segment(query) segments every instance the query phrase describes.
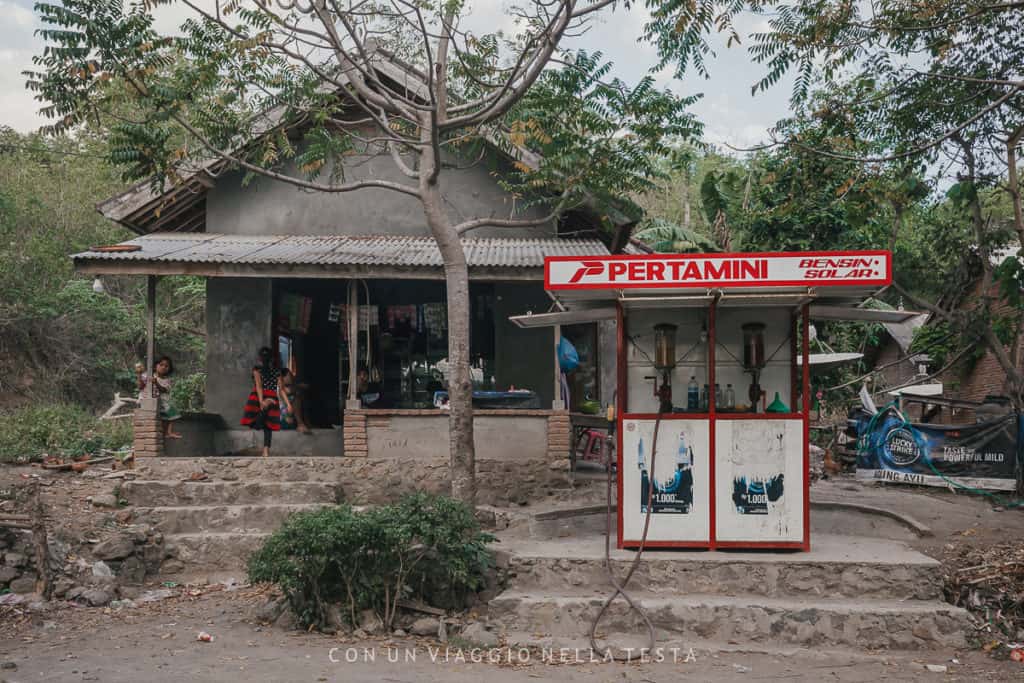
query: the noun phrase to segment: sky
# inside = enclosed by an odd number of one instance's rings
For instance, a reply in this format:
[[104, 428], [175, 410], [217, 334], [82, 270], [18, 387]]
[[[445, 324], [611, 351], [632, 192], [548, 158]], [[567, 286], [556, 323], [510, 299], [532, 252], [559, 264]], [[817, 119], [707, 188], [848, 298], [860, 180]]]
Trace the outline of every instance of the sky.
[[[710, 79], [693, 75], [684, 80], [674, 79], [667, 70], [657, 75], [656, 82], [680, 95], [704, 94], [691, 110], [705, 125], [704, 141], [718, 146], [749, 147], [767, 140], [767, 130], [787, 113], [790, 80], [781, 81], [770, 91], [752, 96], [749, 88], [761, 73], [761, 68], [752, 62], [744, 47], [726, 48], [722, 40], [715, 59], [710, 61]], [[9, 126], [21, 132], [29, 132], [45, 122], [38, 112], [41, 105], [25, 87], [22, 71], [32, 68], [32, 57], [42, 51], [42, 40], [33, 34], [40, 26], [32, 8], [35, 0], [0, 0], [0, 126]], [[583, 36], [563, 42], [563, 46], [603, 52], [604, 58], [614, 64], [613, 75], [628, 83], [637, 83], [657, 61], [654, 47], [639, 41], [647, 15], [642, 8], [634, 6], [628, 11], [622, 7], [604, 11]], [[507, 0], [476, 0], [470, 6], [469, 28], [492, 31], [498, 27], [511, 28], [511, 20], [506, 14]], [[159, 26], [167, 31], [177, 25], [188, 10], [179, 5], [161, 9]], [[741, 33], [758, 29], [762, 18], [745, 16], [736, 24]]]

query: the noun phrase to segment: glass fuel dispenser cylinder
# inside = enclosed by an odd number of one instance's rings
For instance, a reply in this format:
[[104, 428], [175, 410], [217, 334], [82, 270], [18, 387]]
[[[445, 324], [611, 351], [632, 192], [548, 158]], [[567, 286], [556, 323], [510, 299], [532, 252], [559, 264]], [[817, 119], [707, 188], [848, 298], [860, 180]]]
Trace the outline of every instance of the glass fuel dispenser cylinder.
[[758, 369], [763, 368], [765, 364], [764, 335], [765, 325], [762, 323], [750, 323], [742, 325], [743, 339], [743, 365], [745, 369]]
[[676, 365], [676, 336], [677, 326], [669, 323], [662, 323], [654, 326], [655, 334], [655, 367], [659, 370], [673, 369]]

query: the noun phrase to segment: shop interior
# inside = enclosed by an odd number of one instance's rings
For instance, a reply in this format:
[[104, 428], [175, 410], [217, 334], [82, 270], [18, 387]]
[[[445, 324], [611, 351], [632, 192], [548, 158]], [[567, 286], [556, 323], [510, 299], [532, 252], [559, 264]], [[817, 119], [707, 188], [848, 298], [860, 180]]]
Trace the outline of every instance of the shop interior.
[[[442, 407], [447, 397], [448, 333], [444, 282], [433, 280], [355, 280], [358, 293], [358, 334], [355, 340], [349, 340], [348, 314], [349, 280], [282, 279], [274, 282], [274, 335], [281, 365], [294, 371], [305, 397], [307, 420], [313, 428], [327, 428], [338, 423], [353, 374], [349, 365], [349, 345], [354, 343], [358, 349], [357, 392], [365, 409], [430, 409]], [[537, 349], [551, 349], [550, 332], [527, 331], [528, 337], [503, 346], [497, 341], [498, 326], [507, 325], [505, 308], [518, 306], [525, 295], [525, 286], [474, 282], [470, 284], [471, 306], [470, 354], [475, 406], [487, 408], [540, 408], [551, 394], [553, 352], [538, 354]], [[575, 395], [597, 397], [596, 331], [591, 324], [573, 332], [583, 362], [569, 390]], [[545, 297], [540, 287], [531, 287], [528, 295]]]

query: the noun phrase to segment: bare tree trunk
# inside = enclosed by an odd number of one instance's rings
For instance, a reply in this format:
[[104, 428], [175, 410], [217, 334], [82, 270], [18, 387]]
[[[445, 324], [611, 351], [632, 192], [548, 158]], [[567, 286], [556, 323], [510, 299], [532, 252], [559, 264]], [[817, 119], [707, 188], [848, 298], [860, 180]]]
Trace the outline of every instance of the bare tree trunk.
[[[470, 372], [470, 303], [468, 266], [461, 240], [444, 210], [443, 198], [435, 169], [440, 163], [433, 146], [427, 145], [424, 149], [419, 170], [419, 184], [426, 221], [443, 257], [447, 295], [448, 342], [448, 374], [451, 496], [475, 508], [476, 501], [475, 462], [471, 377]], [[428, 126], [422, 126], [423, 134], [429, 140]]]

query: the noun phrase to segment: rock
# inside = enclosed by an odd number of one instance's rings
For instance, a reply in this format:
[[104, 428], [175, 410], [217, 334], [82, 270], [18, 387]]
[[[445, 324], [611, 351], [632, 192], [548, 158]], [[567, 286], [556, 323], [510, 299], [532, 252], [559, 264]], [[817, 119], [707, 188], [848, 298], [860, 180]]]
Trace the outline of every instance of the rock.
[[109, 604], [113, 598], [112, 594], [106, 590], [98, 588], [89, 588], [80, 594], [77, 599], [80, 602], [84, 602], [91, 606], [96, 607], [104, 606]]
[[120, 524], [124, 525], [128, 524], [131, 520], [133, 516], [133, 510], [128, 509], [118, 511], [115, 515], [115, 521]]
[[285, 598], [281, 597], [276, 597], [254, 606], [251, 612], [251, 617], [256, 621], [263, 623], [275, 623], [287, 606], [287, 602]]
[[185, 567], [184, 563], [176, 559], [167, 559], [161, 564], [160, 569], [161, 573], [172, 574], [176, 574], [184, 571]]
[[15, 671], [18, 669], [17, 664], [12, 661], [6, 661], [0, 664], [0, 669], [4, 670]]
[[357, 629], [352, 633], [353, 637], [357, 640], [364, 640], [369, 636], [366, 632], [361, 629]]
[[120, 597], [125, 599], [136, 600], [142, 593], [141, 586], [121, 585], [118, 590]]
[[87, 587], [83, 586], [79, 586], [71, 588], [67, 591], [65, 595], [65, 599], [69, 601], [74, 601], [81, 597], [88, 589]]
[[435, 636], [438, 634], [440, 623], [438, 619], [434, 617], [423, 617], [415, 620], [410, 627], [410, 632], [415, 635], [422, 636]]
[[4, 566], [0, 566], [0, 584], [5, 584], [17, 578], [20, 572], [13, 567]]
[[493, 552], [494, 566], [497, 569], [508, 569], [512, 555], [509, 551], [503, 550], [496, 550]]
[[553, 471], [569, 471], [571, 468], [571, 461], [567, 458], [555, 460], [549, 464], [549, 469]]
[[4, 555], [4, 562], [7, 566], [20, 568], [26, 566], [27, 560], [26, 556], [20, 553], [12, 552], [6, 552]]
[[408, 635], [406, 631], [402, 629], [396, 629], [392, 634], [396, 637], [407, 637], [407, 634]]
[[112, 494], [100, 494], [91, 497], [91, 503], [94, 507], [107, 508], [118, 508], [118, 500], [116, 496]]
[[293, 612], [289, 609], [284, 609], [274, 622], [274, 626], [281, 629], [291, 631], [299, 628], [298, 622]]
[[[170, 598], [176, 595], [175, 591], [168, 589], [157, 589], [148, 591], [142, 594], [137, 601], [141, 603], [148, 603], [155, 602]], [[267, 621], [273, 621], [274, 619], [268, 619]], [[275, 615], [275, 620], [278, 615]]]
[[134, 552], [134, 540], [129, 534], [118, 534], [104, 540], [92, 548], [92, 555], [99, 560], [120, 560], [132, 556]]
[[26, 575], [10, 582], [9, 588], [12, 593], [21, 595], [28, 594], [35, 592], [36, 581], [36, 577], [31, 575]]
[[373, 634], [377, 633], [383, 629], [383, 622], [372, 609], [367, 609], [360, 612], [359, 625], [359, 629], [368, 634]]
[[945, 673], [947, 670], [947, 666], [945, 665], [928, 664], [924, 666], [929, 672], [938, 673]]
[[326, 614], [326, 624], [328, 628], [335, 632], [348, 630], [349, 626], [344, 615], [341, 605], [333, 604], [327, 607]]
[[51, 566], [61, 566], [65, 563], [70, 552], [70, 546], [65, 542], [59, 539], [53, 538], [51, 534], [47, 541], [48, 557]]
[[93, 577], [108, 578], [112, 578], [114, 575], [112, 570], [106, 563], [100, 560], [93, 564], [91, 569]]
[[74, 582], [66, 578], [59, 578], [54, 582], [53, 596], [56, 598], [61, 598], [66, 596], [68, 592], [75, 586]]
[[468, 625], [462, 630], [461, 637], [465, 640], [473, 644], [485, 647], [494, 647], [498, 645], [498, 637], [492, 632], [487, 630], [483, 624], [479, 622], [475, 622]]
[[125, 559], [120, 568], [117, 575], [125, 583], [138, 585], [143, 583], [146, 573], [145, 565], [140, 558], [133, 556]]
[[135, 606], [135, 603], [130, 599], [119, 599], [110, 601], [109, 606], [115, 609], [127, 608], [131, 608]]

